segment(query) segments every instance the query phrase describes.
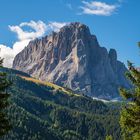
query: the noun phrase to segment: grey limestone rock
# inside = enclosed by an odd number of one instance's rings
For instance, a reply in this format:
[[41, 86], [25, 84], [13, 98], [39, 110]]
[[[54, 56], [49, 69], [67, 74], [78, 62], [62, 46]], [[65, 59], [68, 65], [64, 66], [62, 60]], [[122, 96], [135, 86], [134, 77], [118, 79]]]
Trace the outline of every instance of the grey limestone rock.
[[41, 80], [46, 81], [52, 82], [61, 86], [70, 88], [75, 91], [79, 93], [83, 93], [92, 97], [106, 98], [111, 99], [119, 96], [118, 89], [121, 85], [121, 87], [129, 88], [130, 84], [125, 77], [125, 73], [127, 70], [124, 64], [117, 60], [117, 55], [116, 50], [112, 49], [108, 52], [106, 48], [100, 46], [95, 35], [91, 35], [89, 28], [86, 25], [76, 22], [65, 26], [61, 28], [58, 33], [53, 32], [48, 36], [30, 42], [27, 47], [16, 56], [13, 63], [13, 68], [27, 73]]

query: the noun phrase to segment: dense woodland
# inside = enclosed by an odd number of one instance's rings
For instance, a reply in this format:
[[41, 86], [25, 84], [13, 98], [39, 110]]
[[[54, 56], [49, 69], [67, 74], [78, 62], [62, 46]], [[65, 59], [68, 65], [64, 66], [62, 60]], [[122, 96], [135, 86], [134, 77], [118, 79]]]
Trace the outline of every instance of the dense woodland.
[[119, 117], [120, 103], [111, 103], [105, 104], [100, 101], [95, 101], [89, 97], [82, 95], [76, 95], [70, 90], [66, 94], [61, 88], [56, 90], [54, 87], [49, 86], [35, 83], [35, 82], [25, 80], [18, 75], [29, 77], [27, 74], [9, 69], [1, 68], [1, 71], [4, 71], [8, 73], [8, 78], [13, 84], [9, 87], [8, 92], [11, 95], [10, 100], [10, 106], [6, 112], [7, 112], [13, 127], [13, 129], [6, 135], [1, 138], [1, 140], [46, 140], [104, 140], [106, 137], [111, 135], [113, 138], [113, 140], [121, 140], [121, 132], [119, 124]]

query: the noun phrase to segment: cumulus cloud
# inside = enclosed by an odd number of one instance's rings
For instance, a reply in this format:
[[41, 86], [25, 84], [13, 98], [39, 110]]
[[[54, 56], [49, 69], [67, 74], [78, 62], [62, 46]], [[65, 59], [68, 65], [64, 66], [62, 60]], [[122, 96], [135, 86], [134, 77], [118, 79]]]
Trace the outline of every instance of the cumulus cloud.
[[69, 23], [63, 22], [49, 22], [49, 24], [47, 26], [48, 30], [58, 32], [60, 29], [61, 28], [67, 24]]
[[[35, 22], [36, 21], [31, 21], [29, 22], [24, 22], [22, 23], [18, 26], [9, 26], [9, 27], [11, 31], [16, 33], [18, 37], [19, 40], [34, 39], [38, 37], [40, 37], [45, 34], [47, 27], [45, 23], [41, 21]], [[34, 30], [30, 32], [26, 31], [25, 31], [21, 28], [25, 26], [27, 26], [31, 28], [32, 29]]]
[[13, 50], [11, 48], [4, 45], [0, 44], [0, 57], [3, 58], [4, 58], [4, 66], [7, 67], [11, 67], [11, 62], [12, 62], [15, 55]]
[[[5, 45], [1, 44], [0, 45], [0, 57], [3, 58], [4, 58], [4, 66], [7, 67], [12, 67], [12, 64], [15, 56], [25, 48], [31, 40], [35, 40], [33, 39], [41, 37], [48, 31], [49, 32], [54, 31], [58, 32], [60, 29], [62, 27], [66, 25], [66, 23], [54, 22], [50, 22], [50, 23], [46, 25], [44, 22], [40, 21], [34, 22], [36, 21], [32, 21], [28, 22], [24, 22], [19, 25], [13, 26], [9, 26], [10, 31], [16, 33], [18, 39], [19, 40], [15, 42], [12, 47], [9, 47]], [[23, 30], [23, 27], [30, 27], [31, 31], [25, 30]]]
[[27, 43], [28, 44], [30, 40], [24, 40], [22, 41], [18, 41], [14, 43], [13, 48], [8, 47], [5, 45], [0, 44], [0, 57], [3, 58], [4, 58], [4, 66], [6, 67], [10, 67], [8, 68], [12, 67], [12, 64], [15, 56], [25, 48], [26, 45], [27, 47]]
[[118, 5], [116, 4], [111, 4], [113, 5], [109, 4], [105, 3], [106, 2], [94, 1], [90, 2], [82, 1], [83, 5], [84, 6], [79, 7], [82, 9], [82, 14], [96, 15], [109, 16], [113, 14], [116, 10], [118, 7]]

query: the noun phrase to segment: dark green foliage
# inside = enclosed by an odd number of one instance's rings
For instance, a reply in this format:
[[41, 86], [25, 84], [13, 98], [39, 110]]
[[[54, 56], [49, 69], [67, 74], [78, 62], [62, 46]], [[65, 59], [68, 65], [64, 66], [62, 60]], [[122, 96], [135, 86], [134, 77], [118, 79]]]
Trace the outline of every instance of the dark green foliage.
[[[9, 131], [11, 127], [6, 113], [5, 110], [7, 107], [9, 103], [8, 101], [9, 95], [6, 91], [10, 84], [8, 80], [7, 81], [7, 77], [6, 73], [2, 72], [0, 72], [0, 137], [4, 135]], [[0, 57], [0, 70], [2, 67], [2, 63], [3, 61]]]
[[72, 130], [65, 130], [63, 134], [63, 138], [66, 140], [85, 140], [85, 138], [81, 136], [81, 135], [76, 132]]
[[106, 135], [106, 140], [113, 140], [111, 135], [107, 136]]
[[134, 67], [132, 63], [128, 62], [129, 72], [126, 74], [127, 76], [130, 80], [134, 86], [134, 88], [130, 90], [122, 89], [120, 89], [121, 95], [128, 101], [127, 105], [123, 108], [121, 114], [120, 123], [121, 125], [124, 138], [124, 139], [129, 140], [139, 140], [140, 138], [140, 71], [139, 71]]
[[13, 121], [14, 127], [12, 131], [7, 135], [2, 138], [2, 140], [45, 140], [104, 140], [108, 134], [112, 135], [113, 140], [121, 140], [120, 134], [119, 119], [119, 111], [120, 105], [117, 106], [112, 103], [112, 104], [107, 105], [100, 101], [94, 101], [90, 98], [85, 96], [76, 96], [73, 94], [67, 94], [60, 90], [55, 91], [53, 88], [46, 86], [40, 85], [24, 80], [12, 73], [9, 75], [9, 79], [13, 79], [13, 84], [9, 90], [12, 95], [12, 100], [13, 104], [11, 106], [8, 110], [9, 115]]

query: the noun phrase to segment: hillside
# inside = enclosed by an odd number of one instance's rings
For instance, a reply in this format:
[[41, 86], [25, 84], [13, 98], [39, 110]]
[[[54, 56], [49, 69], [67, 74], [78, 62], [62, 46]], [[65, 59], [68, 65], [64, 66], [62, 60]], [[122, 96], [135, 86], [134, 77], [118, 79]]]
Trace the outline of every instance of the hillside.
[[5, 136], [2, 140], [47, 140], [92, 140], [96, 139], [97, 140], [101, 140], [105, 139], [105, 136], [111, 134], [115, 140], [121, 139], [120, 136], [120, 130], [118, 122], [119, 110], [120, 106], [104, 104], [103, 102], [99, 101], [95, 101], [91, 98], [86, 96], [81, 95], [77, 95], [71, 91], [67, 90], [63, 88], [47, 82], [41, 82], [35, 79], [30, 77], [24, 73], [7, 69], [2, 70], [9, 73], [8, 78], [13, 81], [12, 86], [7, 90], [11, 95], [11, 105], [8, 110], [10, 119], [11, 119], [13, 126], [13, 130], [9, 134]]

